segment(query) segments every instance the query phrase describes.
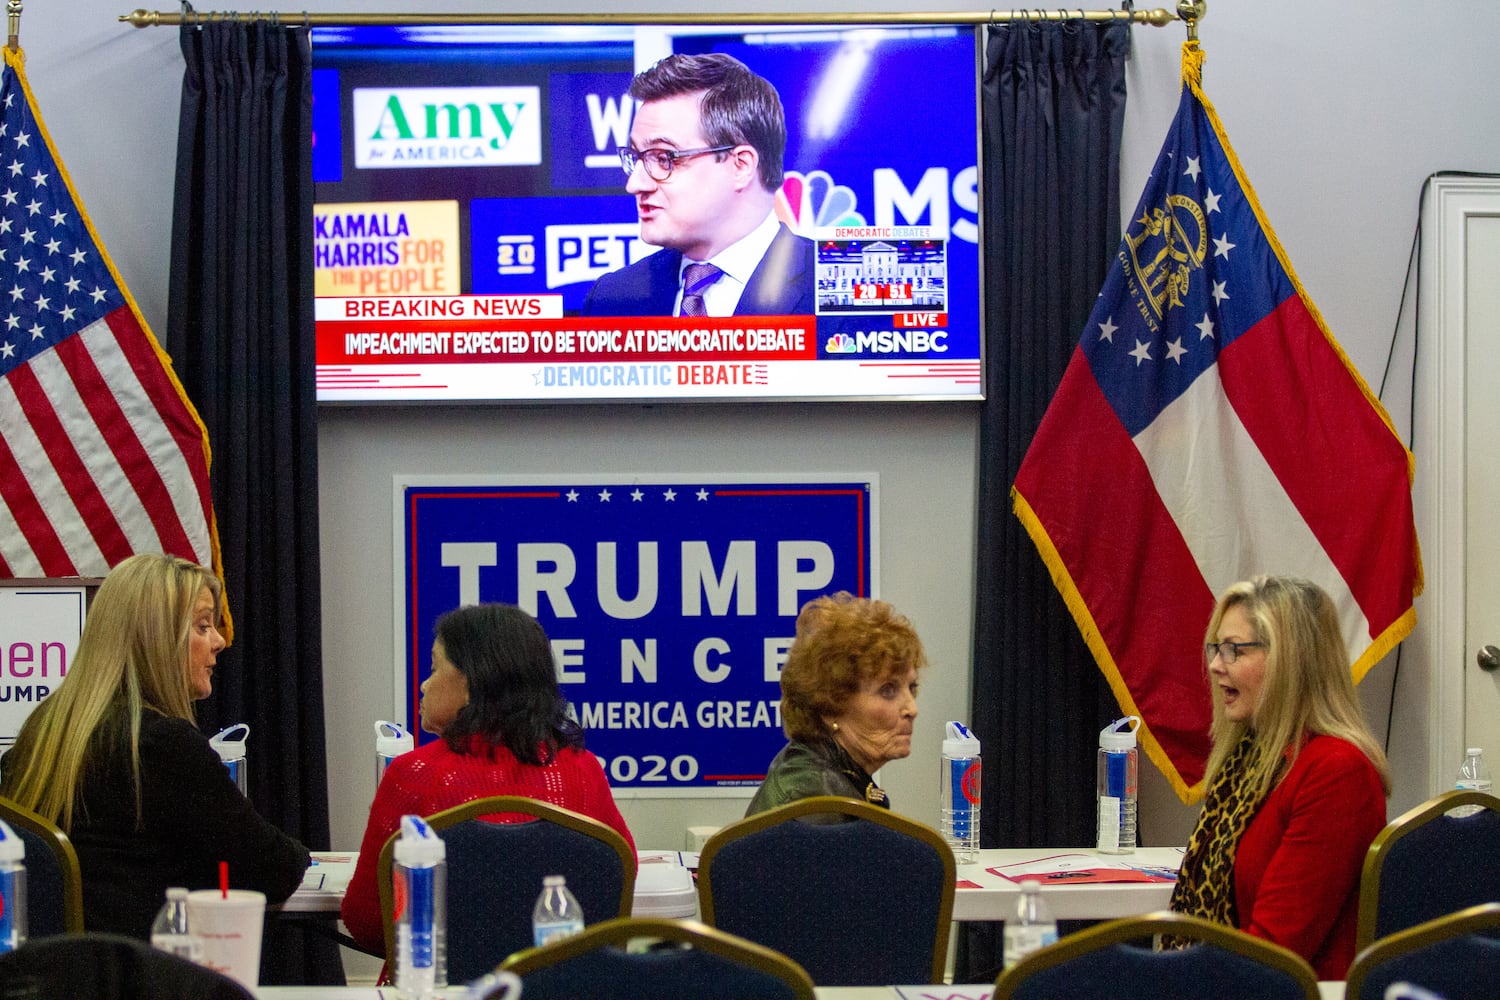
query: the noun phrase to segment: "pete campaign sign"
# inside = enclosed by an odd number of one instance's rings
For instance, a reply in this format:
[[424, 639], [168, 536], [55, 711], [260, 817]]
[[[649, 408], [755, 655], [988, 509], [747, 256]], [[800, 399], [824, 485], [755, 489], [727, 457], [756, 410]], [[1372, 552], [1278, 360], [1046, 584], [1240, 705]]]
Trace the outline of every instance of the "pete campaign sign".
[[561, 688], [615, 789], [643, 794], [746, 795], [759, 784], [771, 759], [782, 745], [779, 678], [801, 606], [816, 596], [841, 590], [876, 597], [876, 478], [873, 474], [793, 481], [775, 477], [574, 477], [565, 481], [396, 477], [396, 564], [405, 574], [396, 594], [396, 708], [416, 732], [418, 688], [431, 671], [432, 626], [438, 616], [460, 605], [488, 602], [515, 603], [537, 618], [549, 636]]

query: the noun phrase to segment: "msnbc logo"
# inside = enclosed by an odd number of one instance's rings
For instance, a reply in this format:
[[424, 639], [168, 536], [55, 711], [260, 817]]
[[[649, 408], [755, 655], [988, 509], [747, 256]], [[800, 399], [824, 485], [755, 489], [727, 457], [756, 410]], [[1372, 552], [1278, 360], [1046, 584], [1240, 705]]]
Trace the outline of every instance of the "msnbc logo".
[[829, 338], [825, 344], [825, 350], [827, 354], [849, 354], [858, 353], [859, 348], [853, 338], [844, 333], [840, 332]]

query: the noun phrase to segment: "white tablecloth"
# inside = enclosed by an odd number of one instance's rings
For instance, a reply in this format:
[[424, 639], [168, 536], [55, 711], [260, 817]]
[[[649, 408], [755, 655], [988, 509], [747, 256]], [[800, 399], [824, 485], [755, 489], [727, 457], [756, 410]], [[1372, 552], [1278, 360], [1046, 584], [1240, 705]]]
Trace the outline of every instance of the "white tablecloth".
[[[1136, 865], [1176, 871], [1183, 855], [1180, 847], [1143, 848], [1129, 855], [1103, 855], [1093, 851], [1060, 849], [982, 850], [976, 863], [958, 866], [953, 919], [961, 921], [1003, 920], [1014, 912], [1019, 894], [1019, 884], [995, 873], [994, 868], [1020, 873], [1028, 862], [1046, 869], [1059, 857], [1090, 866]], [[1068, 880], [1044, 880], [1046, 900], [1057, 919], [1100, 919], [1139, 914], [1168, 907], [1173, 883], [1102, 883], [1082, 884]], [[354, 852], [317, 852], [302, 886], [281, 908], [286, 913], [337, 913], [358, 855]], [[674, 852], [642, 852], [641, 856], [671, 854], [680, 860], [695, 862], [697, 857]]]

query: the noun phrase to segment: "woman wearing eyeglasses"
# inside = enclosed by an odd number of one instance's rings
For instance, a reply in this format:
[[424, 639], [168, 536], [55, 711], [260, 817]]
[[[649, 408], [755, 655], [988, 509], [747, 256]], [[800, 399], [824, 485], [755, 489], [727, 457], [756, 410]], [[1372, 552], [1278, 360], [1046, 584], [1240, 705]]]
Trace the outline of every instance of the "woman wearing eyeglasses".
[[1213, 699], [1212, 750], [1208, 764], [1204, 807], [1189, 842], [1172, 900], [1172, 909], [1233, 926], [1291, 949], [1309, 961], [1322, 979], [1343, 980], [1354, 955], [1360, 873], [1367, 848], [1385, 824], [1391, 774], [1384, 753], [1366, 723], [1356, 696], [1337, 612], [1330, 597], [1313, 582], [1287, 577], [1263, 576], [1233, 585], [1219, 598], [1206, 633], [1207, 672]]

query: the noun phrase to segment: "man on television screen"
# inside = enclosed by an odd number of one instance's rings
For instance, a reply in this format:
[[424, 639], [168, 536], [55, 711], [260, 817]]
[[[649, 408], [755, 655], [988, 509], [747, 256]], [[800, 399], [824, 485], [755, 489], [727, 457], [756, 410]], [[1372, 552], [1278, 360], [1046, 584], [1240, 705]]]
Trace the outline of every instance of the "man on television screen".
[[782, 105], [774, 86], [729, 55], [715, 53], [699, 55], [673, 54], [635, 76], [628, 93], [640, 103], [632, 122], [629, 145], [618, 150], [628, 179], [626, 189], [636, 200], [642, 241], [663, 249], [597, 279], [583, 305], [582, 314], [610, 316], [706, 316], [810, 314], [814, 312], [814, 242], [795, 235], [774, 215], [775, 195], [782, 183], [786, 130]]

